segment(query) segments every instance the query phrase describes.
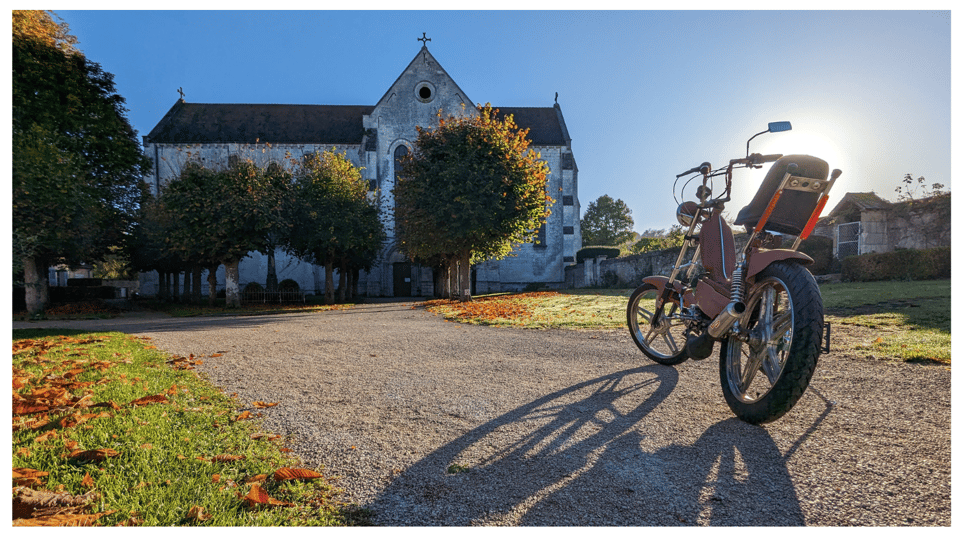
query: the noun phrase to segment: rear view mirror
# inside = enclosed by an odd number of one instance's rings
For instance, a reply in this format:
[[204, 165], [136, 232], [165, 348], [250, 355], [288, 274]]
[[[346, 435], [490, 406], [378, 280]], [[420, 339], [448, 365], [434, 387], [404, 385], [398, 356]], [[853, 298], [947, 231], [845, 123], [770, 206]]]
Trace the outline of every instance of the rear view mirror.
[[790, 131], [792, 128], [790, 121], [784, 121], [782, 122], [770, 122], [768, 125], [768, 130], [775, 133], [777, 132]]

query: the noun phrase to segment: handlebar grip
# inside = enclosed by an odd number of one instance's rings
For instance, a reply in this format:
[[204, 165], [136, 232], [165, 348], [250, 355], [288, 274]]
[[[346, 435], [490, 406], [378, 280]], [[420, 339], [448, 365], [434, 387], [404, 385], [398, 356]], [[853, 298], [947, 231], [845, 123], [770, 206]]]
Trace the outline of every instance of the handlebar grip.
[[760, 156], [760, 160], [759, 163], [764, 163], [773, 162], [783, 157], [783, 154], [772, 154], [770, 155], [764, 155]]
[[701, 163], [702, 164], [676, 176], [678, 178], [682, 177], [695, 172], [706, 175], [712, 170], [712, 165], [708, 162]]

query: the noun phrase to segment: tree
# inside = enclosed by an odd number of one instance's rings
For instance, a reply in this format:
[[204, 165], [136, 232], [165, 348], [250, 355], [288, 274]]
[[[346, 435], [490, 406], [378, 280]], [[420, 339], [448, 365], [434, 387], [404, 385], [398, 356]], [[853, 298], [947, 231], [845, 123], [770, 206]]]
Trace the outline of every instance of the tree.
[[546, 193], [548, 167], [537, 152], [529, 151], [528, 130], [518, 129], [511, 115], [500, 120], [497, 111], [488, 104], [478, 108], [476, 115], [440, 117], [438, 126], [432, 131], [419, 127], [416, 147], [406, 157], [394, 188], [397, 234], [401, 250], [411, 258], [440, 264], [457, 286], [453, 290], [469, 292], [469, 264], [490, 259], [503, 259], [520, 244], [534, 242], [538, 230], [545, 222], [552, 200]]
[[347, 284], [347, 277], [357, 275], [354, 271], [363, 268], [368, 269], [376, 259], [385, 237], [377, 206], [367, 199], [367, 184], [360, 172], [343, 154], [337, 154], [335, 149], [306, 157], [296, 173], [295, 194], [291, 199], [297, 202], [291, 207], [288, 219], [289, 233], [281, 243], [290, 253], [325, 267], [325, 302], [334, 303], [333, 268], [338, 269], [340, 274], [340, 302], [344, 301], [352, 287]]
[[584, 245], [615, 246], [623, 243], [631, 239], [634, 222], [631, 216], [631, 211], [621, 199], [614, 200], [609, 195], [602, 195], [596, 201], [589, 203], [581, 222], [581, 228]]
[[190, 266], [210, 265], [212, 261], [220, 261], [225, 266], [227, 307], [239, 306], [239, 262], [252, 251], [265, 252], [275, 236], [282, 234], [286, 226], [286, 217], [282, 209], [291, 189], [291, 173], [279, 167], [260, 168], [250, 160], [238, 160], [234, 165], [224, 170], [214, 171], [195, 163], [188, 163], [181, 171], [179, 178], [166, 186], [161, 196], [163, 213], [176, 215], [175, 223], [168, 229], [168, 250], [177, 254]]
[[14, 12], [12, 102], [13, 234], [22, 258], [28, 312], [35, 315], [44, 309], [48, 296], [45, 269], [54, 262], [69, 264], [94, 261], [120, 243], [136, 209], [138, 185], [149, 162], [143, 155], [135, 133], [126, 118], [123, 98], [115, 93], [113, 77], [74, 49], [75, 38], [68, 35], [66, 25], [54, 23], [50, 14], [43, 12]]
[[631, 253], [637, 254], [668, 249], [681, 246], [687, 229], [678, 224], [674, 224], [669, 230], [661, 229], [649, 229], [644, 232], [641, 237], [630, 249]]
[[[54, 48], [69, 54], [78, 52], [76, 48], [77, 38], [69, 33], [69, 25], [54, 13], [49, 11], [12, 10], [12, 25], [14, 39], [31, 39], [40, 43], [45, 46]], [[57, 19], [61, 22], [55, 22], [53, 18]]]

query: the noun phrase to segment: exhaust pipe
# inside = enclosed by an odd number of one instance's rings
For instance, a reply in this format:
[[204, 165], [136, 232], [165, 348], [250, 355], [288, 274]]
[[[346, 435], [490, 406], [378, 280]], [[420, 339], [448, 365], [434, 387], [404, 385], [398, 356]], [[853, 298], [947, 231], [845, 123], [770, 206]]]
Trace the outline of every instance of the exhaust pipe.
[[731, 302], [713, 321], [709, 326], [707, 331], [687, 342], [687, 351], [689, 356], [696, 360], [707, 358], [712, 354], [714, 341], [723, 338], [744, 313], [746, 306], [741, 302]]
[[726, 335], [734, 323], [738, 321], [745, 311], [746, 307], [743, 302], [731, 302], [713, 321], [709, 326], [707, 330], [708, 334], [715, 339], [719, 339]]

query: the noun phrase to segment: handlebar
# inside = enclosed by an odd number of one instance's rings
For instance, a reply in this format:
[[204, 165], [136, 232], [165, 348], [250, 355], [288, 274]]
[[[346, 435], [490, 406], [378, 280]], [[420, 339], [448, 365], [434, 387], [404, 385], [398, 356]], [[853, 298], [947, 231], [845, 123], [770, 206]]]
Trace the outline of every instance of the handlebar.
[[783, 157], [783, 154], [777, 154], [763, 155], [754, 153], [746, 158], [738, 159], [734, 159], [730, 161], [731, 165], [738, 164], [744, 164], [749, 167], [753, 167], [765, 163], [773, 162]]
[[700, 165], [692, 168], [685, 172], [677, 175], [676, 178], [679, 178], [690, 174], [696, 172], [705, 175], [710, 173], [712, 169], [712, 165], [708, 162], [705, 162]]

